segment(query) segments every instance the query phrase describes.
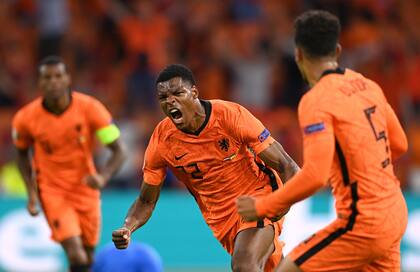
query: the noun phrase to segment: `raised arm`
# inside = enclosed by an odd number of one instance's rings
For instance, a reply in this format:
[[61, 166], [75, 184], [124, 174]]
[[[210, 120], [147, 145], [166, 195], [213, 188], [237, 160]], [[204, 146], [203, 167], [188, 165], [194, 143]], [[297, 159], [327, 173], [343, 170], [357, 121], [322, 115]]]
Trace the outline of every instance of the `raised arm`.
[[131, 234], [136, 230], [142, 226], [148, 221], [152, 214], [159, 197], [160, 193], [161, 187], [160, 185], [151, 185], [143, 182], [141, 186], [140, 194], [130, 208], [124, 222], [123, 226], [112, 233], [112, 239], [117, 249], [124, 249], [128, 247], [131, 238]]
[[261, 217], [272, 217], [280, 214], [284, 214], [293, 204], [310, 196], [326, 184], [333, 160], [335, 149], [335, 140], [332, 117], [328, 112], [324, 110], [313, 100], [302, 100], [299, 106], [299, 117], [300, 123], [303, 133], [303, 152], [304, 161], [302, 169], [287, 182], [282, 188], [268, 195], [255, 200], [254, 198], [247, 196], [238, 199], [237, 203], [238, 211], [246, 221], [251, 221], [255, 220]]

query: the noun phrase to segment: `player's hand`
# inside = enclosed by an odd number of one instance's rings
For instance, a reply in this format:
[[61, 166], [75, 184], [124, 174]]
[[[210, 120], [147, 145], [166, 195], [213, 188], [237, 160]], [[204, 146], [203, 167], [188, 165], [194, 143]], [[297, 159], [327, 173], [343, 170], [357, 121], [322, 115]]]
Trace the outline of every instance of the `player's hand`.
[[82, 179], [82, 183], [83, 183], [90, 187], [94, 189], [101, 189], [105, 186], [106, 182], [105, 178], [101, 175], [99, 174], [95, 174], [86, 176]]
[[40, 212], [39, 206], [38, 203], [38, 198], [36, 197], [29, 197], [27, 204], [27, 209], [28, 211], [31, 216], [37, 216]]
[[125, 249], [128, 247], [131, 237], [131, 232], [128, 228], [124, 227], [122, 227], [112, 232], [112, 240], [114, 244], [117, 249]]
[[238, 198], [236, 202], [238, 213], [242, 216], [245, 221], [255, 221], [259, 219], [257, 215], [257, 213], [255, 205], [255, 198], [254, 198], [250, 196], [242, 196]]

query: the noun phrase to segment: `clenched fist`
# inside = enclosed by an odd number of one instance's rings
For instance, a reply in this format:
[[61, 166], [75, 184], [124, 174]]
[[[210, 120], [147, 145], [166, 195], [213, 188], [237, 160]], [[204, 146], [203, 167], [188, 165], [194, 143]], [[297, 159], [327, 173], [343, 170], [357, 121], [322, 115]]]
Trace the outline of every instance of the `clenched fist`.
[[131, 237], [131, 232], [128, 228], [124, 227], [122, 227], [112, 232], [112, 240], [115, 245], [116, 248], [119, 249], [125, 249], [128, 247]]

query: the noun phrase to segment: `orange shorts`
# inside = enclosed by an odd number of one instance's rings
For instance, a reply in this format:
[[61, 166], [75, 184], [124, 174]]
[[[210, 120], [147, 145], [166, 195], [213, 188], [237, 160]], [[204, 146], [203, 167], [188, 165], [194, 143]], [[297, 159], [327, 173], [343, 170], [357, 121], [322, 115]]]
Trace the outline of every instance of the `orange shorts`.
[[100, 226], [100, 201], [99, 197], [86, 201], [81, 202], [74, 199], [70, 199], [63, 194], [40, 193], [40, 199], [43, 210], [51, 230], [52, 239], [58, 242], [61, 242], [69, 238], [81, 235], [84, 246], [93, 247], [98, 243]]
[[[401, 201], [386, 211], [378, 212], [377, 220], [375, 224], [363, 223], [363, 218], [355, 217], [355, 220], [347, 219], [337, 219], [298, 245], [288, 256], [292, 260], [299, 266], [302, 271], [370, 271], [400, 271], [400, 243], [407, 224], [407, 213], [405, 202]], [[353, 225], [348, 223], [354, 221]]]
[[282, 258], [282, 251], [285, 244], [279, 240], [279, 237], [281, 232], [282, 226], [284, 219], [278, 221], [273, 223], [268, 219], [264, 219], [264, 221], [259, 222], [246, 222], [242, 220], [238, 220], [237, 224], [224, 236], [220, 241], [223, 246], [228, 252], [231, 256], [233, 254], [234, 248], [235, 239], [238, 233], [246, 229], [258, 227], [261, 228], [268, 225], [272, 225], [275, 233], [273, 241], [275, 249], [270, 258], [266, 261], [265, 271], [273, 271], [275, 267], [279, 264]]

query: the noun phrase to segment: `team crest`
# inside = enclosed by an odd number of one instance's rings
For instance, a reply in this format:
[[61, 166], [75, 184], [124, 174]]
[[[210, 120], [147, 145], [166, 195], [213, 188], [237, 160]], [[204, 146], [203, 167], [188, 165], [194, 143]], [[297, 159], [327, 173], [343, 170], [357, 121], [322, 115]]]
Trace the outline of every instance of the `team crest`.
[[226, 152], [228, 151], [230, 146], [229, 141], [228, 139], [224, 138], [220, 140], [219, 139], [218, 143], [221, 150]]

